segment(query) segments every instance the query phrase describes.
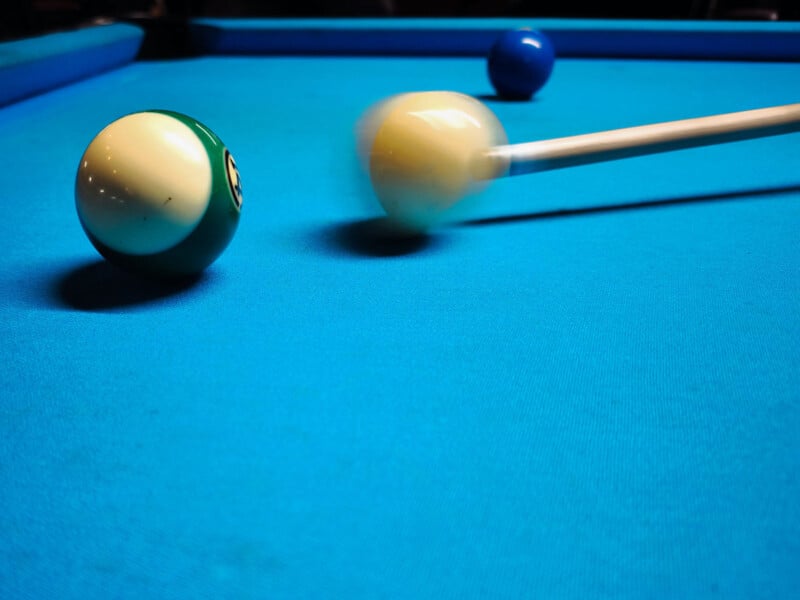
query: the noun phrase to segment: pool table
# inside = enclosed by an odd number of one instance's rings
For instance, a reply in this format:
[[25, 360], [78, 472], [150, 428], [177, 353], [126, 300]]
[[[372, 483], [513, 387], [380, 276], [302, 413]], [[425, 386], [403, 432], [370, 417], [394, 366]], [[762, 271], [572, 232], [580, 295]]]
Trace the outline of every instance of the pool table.
[[[797, 598], [800, 580], [800, 135], [793, 134], [497, 180], [448, 226], [411, 240], [387, 239], [355, 150], [355, 128], [366, 108], [390, 94], [443, 88], [477, 96], [496, 113], [514, 143], [797, 102], [800, 98], [800, 24], [386, 19], [343, 21], [193, 21], [187, 27], [192, 52], [168, 59], [136, 60], [142, 29], [122, 23], [0, 45], [0, 136], [4, 168], [0, 196], [0, 598], [20, 598]], [[189, 113], [216, 131], [237, 159], [244, 191], [241, 223], [230, 248], [201, 276], [189, 282], [152, 282], [123, 273], [102, 261], [83, 234], [74, 209], [74, 181], [80, 155], [97, 131], [122, 114], [152, 107]], [[551, 80], [532, 102], [504, 102], [495, 97], [486, 76], [485, 52], [497, 32], [526, 24], [550, 33], [559, 55]]]

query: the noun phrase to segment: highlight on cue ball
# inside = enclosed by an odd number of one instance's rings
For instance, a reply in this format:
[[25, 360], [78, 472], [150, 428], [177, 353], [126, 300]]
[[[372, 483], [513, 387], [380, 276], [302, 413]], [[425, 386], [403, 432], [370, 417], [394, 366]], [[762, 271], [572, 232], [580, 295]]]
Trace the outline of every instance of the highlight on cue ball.
[[489, 78], [498, 95], [507, 99], [528, 100], [543, 87], [551, 76], [555, 60], [555, 51], [548, 37], [540, 31], [525, 29], [507, 31], [499, 36], [490, 49], [487, 64]]
[[501, 175], [499, 163], [484, 158], [484, 152], [493, 146], [507, 144], [506, 133], [496, 116], [484, 104], [469, 96], [454, 92], [418, 92], [398, 95], [381, 102], [366, 113], [358, 127], [358, 150], [364, 166], [368, 171], [374, 193], [390, 220], [401, 228], [410, 231], [423, 231], [446, 221], [460, 201], [483, 190], [490, 180]]
[[241, 181], [234, 159], [218, 136], [197, 120], [180, 113], [163, 110], [150, 110], [126, 115], [105, 127], [91, 142], [82, 156], [76, 177], [75, 194], [78, 218], [88, 238], [103, 257], [124, 269], [158, 277], [177, 277], [196, 275], [215, 261], [233, 238], [239, 220], [242, 201]]

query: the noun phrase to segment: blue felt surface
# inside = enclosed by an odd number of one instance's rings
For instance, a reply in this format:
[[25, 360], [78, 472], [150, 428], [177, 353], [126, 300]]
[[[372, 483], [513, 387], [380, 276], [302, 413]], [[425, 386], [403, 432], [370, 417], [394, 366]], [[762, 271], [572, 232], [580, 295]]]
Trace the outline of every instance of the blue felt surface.
[[[353, 162], [353, 126], [366, 107], [389, 94], [414, 89], [453, 89], [479, 95], [491, 93], [480, 59], [211, 58], [134, 64], [0, 110], [0, 132], [9, 176], [0, 183], [0, 225], [5, 246], [0, 262], [0, 598], [629, 598], [660, 597], [791, 598], [800, 585], [800, 370], [800, 237], [797, 135], [498, 181], [464, 218], [480, 220], [441, 231], [413, 253], [379, 257], [349, 232], [370, 212]], [[242, 224], [229, 250], [198, 284], [179, 290], [137, 285], [102, 265], [79, 229], [71, 193], [78, 159], [93, 135], [114, 117], [151, 106], [191, 113], [216, 131], [234, 153], [245, 184]], [[514, 142], [791, 102], [800, 95], [800, 64], [562, 59], [538, 101], [523, 104], [488, 101]]]
[[498, 35], [510, 29], [533, 28], [543, 30], [553, 42], [559, 56], [755, 60], [800, 60], [800, 24], [790, 22], [597, 20], [551, 19], [329, 19], [195, 19], [189, 28], [197, 51], [214, 54], [292, 54], [485, 56]]
[[113, 24], [51, 34], [22, 40], [0, 43], [0, 106], [114, 68], [132, 61], [136, 57], [143, 40], [143, 31], [136, 26], [125, 24]]

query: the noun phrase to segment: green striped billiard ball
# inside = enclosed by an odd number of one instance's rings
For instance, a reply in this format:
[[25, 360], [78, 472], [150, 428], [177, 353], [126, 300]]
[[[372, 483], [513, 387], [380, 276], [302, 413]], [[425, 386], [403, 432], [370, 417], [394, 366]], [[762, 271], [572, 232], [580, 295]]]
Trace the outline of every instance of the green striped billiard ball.
[[220, 255], [232, 239], [239, 221], [242, 199], [240, 178], [233, 157], [219, 138], [208, 128], [191, 117], [171, 111], [151, 110], [127, 115], [109, 124], [92, 140], [81, 159], [77, 174], [75, 191], [77, 212], [84, 231], [95, 248], [109, 261], [127, 270], [161, 278], [183, 277], [200, 273]]

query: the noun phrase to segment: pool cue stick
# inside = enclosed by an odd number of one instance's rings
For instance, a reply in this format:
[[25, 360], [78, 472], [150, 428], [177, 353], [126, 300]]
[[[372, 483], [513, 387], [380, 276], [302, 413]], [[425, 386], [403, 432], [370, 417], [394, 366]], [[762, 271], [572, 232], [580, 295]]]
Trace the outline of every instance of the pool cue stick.
[[533, 142], [492, 147], [482, 155], [481, 165], [474, 172], [476, 179], [519, 175], [671, 151], [792, 133], [800, 131], [800, 103], [780, 106], [620, 129]]

